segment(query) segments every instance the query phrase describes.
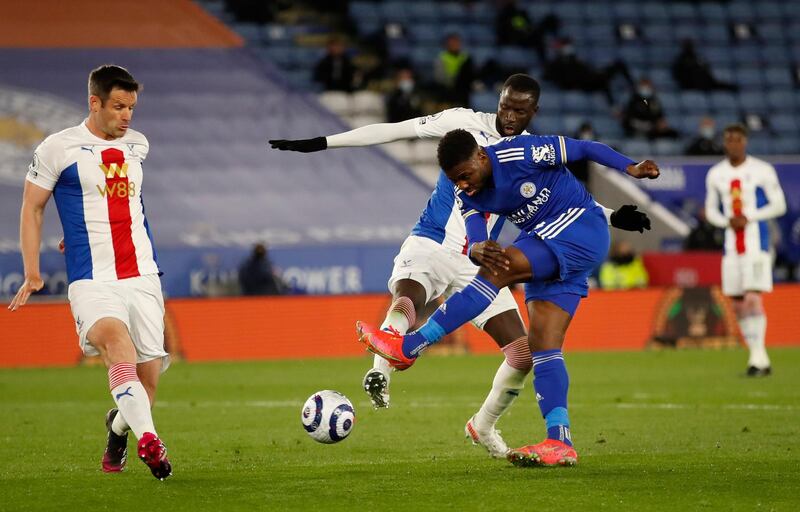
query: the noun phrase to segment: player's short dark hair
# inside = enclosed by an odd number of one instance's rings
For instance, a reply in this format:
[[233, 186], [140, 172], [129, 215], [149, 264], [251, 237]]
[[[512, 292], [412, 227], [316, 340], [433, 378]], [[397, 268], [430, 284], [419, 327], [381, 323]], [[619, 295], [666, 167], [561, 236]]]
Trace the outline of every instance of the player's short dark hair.
[[107, 100], [111, 92], [115, 88], [119, 88], [125, 91], [132, 92], [138, 92], [141, 86], [126, 69], [122, 67], [114, 65], [103, 65], [93, 69], [90, 73], [88, 83], [88, 90], [90, 95], [98, 96], [103, 103]]
[[534, 103], [538, 103], [541, 91], [540, 85], [537, 80], [527, 74], [517, 73], [508, 77], [503, 86], [503, 89], [509, 88], [517, 92], [530, 94], [533, 97]]
[[743, 137], [748, 137], [749, 131], [745, 125], [741, 123], [733, 123], [726, 126], [723, 131], [723, 134], [731, 133], [732, 132], [736, 132], [740, 133]]
[[437, 150], [437, 155], [439, 166], [446, 172], [461, 163], [471, 158], [478, 145], [473, 136], [465, 130], [461, 129], [457, 129], [449, 132], [440, 140]]

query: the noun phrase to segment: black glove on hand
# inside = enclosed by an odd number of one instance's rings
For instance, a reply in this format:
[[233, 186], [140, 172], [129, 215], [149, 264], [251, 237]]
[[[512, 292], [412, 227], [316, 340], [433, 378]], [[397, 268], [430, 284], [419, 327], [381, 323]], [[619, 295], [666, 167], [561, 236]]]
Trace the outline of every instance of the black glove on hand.
[[269, 140], [270, 145], [274, 149], [303, 152], [304, 153], [314, 152], [324, 150], [327, 148], [327, 142], [326, 137], [315, 137], [317, 138], [298, 140], [285, 140], [281, 139], [275, 140]]
[[650, 220], [646, 213], [638, 211], [638, 206], [634, 205], [624, 205], [610, 215], [610, 220], [612, 226], [622, 230], [643, 232], [651, 229], [651, 225]]

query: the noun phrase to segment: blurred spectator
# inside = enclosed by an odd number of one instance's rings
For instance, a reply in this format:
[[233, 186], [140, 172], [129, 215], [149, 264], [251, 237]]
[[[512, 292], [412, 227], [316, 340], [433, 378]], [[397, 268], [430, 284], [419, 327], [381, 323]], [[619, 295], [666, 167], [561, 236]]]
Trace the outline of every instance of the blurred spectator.
[[560, 20], [553, 14], [548, 14], [538, 23], [533, 23], [530, 19], [526, 10], [519, 7], [516, 0], [498, 0], [498, 12], [495, 25], [496, 31], [496, 40], [498, 45], [532, 47], [536, 52], [542, 62], [546, 61], [547, 34], [557, 34], [560, 26]]
[[678, 138], [678, 133], [667, 123], [661, 103], [657, 96], [652, 82], [648, 78], [643, 78], [638, 83], [636, 89], [630, 98], [623, 112], [623, 126], [627, 134], [631, 136], [644, 136], [651, 139], [658, 138]]
[[327, 54], [316, 64], [313, 75], [314, 81], [321, 84], [326, 91], [337, 91], [352, 92], [354, 87], [355, 68], [350, 58], [346, 53], [346, 48], [343, 40], [338, 36], [335, 35], [330, 37], [327, 44]]
[[698, 136], [690, 142], [685, 151], [687, 155], [697, 156], [710, 155], [723, 155], [723, 151], [721, 146], [716, 140], [715, 120], [707, 116], [701, 118], [698, 131]]
[[722, 250], [724, 241], [724, 234], [723, 230], [716, 227], [709, 223], [706, 218], [704, 209], [700, 208], [697, 213], [696, 218], [696, 224], [691, 230], [684, 243], [684, 250], [693, 250], [704, 251], [702, 250], [715, 251]]
[[[588, 183], [589, 175], [589, 161], [584, 159], [582, 160], [573, 161], [569, 163], [569, 169], [579, 180], [585, 184]], [[574, 139], [594, 141], [598, 139], [590, 122], [584, 121], [579, 127], [577, 131], [574, 135]]]
[[632, 88], [634, 83], [627, 66], [623, 61], [617, 60], [604, 67], [596, 68], [576, 56], [574, 44], [571, 39], [565, 38], [557, 45], [556, 55], [553, 59], [546, 61], [544, 68], [544, 78], [554, 83], [560, 88], [568, 90], [580, 90], [588, 92], [600, 91], [604, 92], [611, 106], [614, 102], [611, 85], [612, 79], [617, 75], [622, 76]]
[[682, 49], [673, 62], [672, 67], [673, 77], [682, 89], [692, 89], [705, 91], [718, 90], [738, 91], [738, 86], [725, 82], [719, 81], [713, 76], [710, 65], [698, 54], [695, 48], [694, 43], [691, 39], [685, 39], [682, 43]]
[[435, 61], [434, 74], [434, 79], [440, 91], [441, 99], [447, 102], [465, 106], [469, 106], [470, 93], [474, 72], [472, 59], [467, 52], [462, 50], [462, 40], [458, 34], [449, 34], [444, 41], [444, 48]]
[[277, 276], [274, 270], [268, 254], [267, 247], [263, 244], [258, 243], [254, 246], [253, 251], [248, 259], [243, 262], [239, 269], [239, 281], [243, 295], [279, 295], [284, 293], [285, 286], [281, 279]]
[[423, 113], [421, 109], [422, 98], [416, 86], [412, 70], [408, 68], [402, 68], [397, 71], [395, 87], [389, 94], [386, 101], [387, 113], [387, 121], [393, 123], [402, 121], [413, 118], [422, 116]]
[[601, 266], [599, 279], [601, 288], [611, 290], [620, 290], [647, 287], [649, 277], [641, 257], [636, 254], [630, 242], [624, 241], [618, 241], [613, 244], [607, 261]]

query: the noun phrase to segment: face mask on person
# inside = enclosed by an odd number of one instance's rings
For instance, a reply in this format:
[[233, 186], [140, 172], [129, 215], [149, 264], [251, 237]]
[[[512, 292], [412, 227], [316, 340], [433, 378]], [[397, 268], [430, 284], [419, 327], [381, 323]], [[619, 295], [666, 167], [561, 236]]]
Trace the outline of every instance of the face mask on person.
[[412, 80], [401, 80], [398, 84], [398, 88], [403, 92], [407, 94], [408, 93], [409, 93], [413, 90], [414, 86], [414, 81]]
[[565, 45], [561, 47], [560, 51], [561, 55], [566, 56], [571, 56], [575, 54], [574, 47], [571, 45]]
[[708, 139], [713, 139], [715, 134], [715, 132], [714, 127], [709, 126], [705, 126], [700, 128], [699, 132], [701, 136], [702, 137]]
[[648, 99], [652, 97], [654, 92], [652, 88], [649, 86], [641, 86], [637, 89], [637, 93], [643, 98]]
[[594, 140], [594, 134], [592, 130], [583, 130], [578, 134], [578, 138], [581, 140]]

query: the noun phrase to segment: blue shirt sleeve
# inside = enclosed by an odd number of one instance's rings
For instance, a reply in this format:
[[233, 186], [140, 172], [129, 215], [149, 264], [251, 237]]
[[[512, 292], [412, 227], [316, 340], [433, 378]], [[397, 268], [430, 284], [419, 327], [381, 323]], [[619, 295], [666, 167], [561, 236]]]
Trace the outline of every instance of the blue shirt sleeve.
[[635, 161], [604, 144], [593, 141], [578, 140], [565, 137], [558, 137], [559, 141], [559, 156], [562, 164], [585, 159], [593, 161], [605, 166], [619, 170], [624, 172], [629, 164], [636, 164]]

